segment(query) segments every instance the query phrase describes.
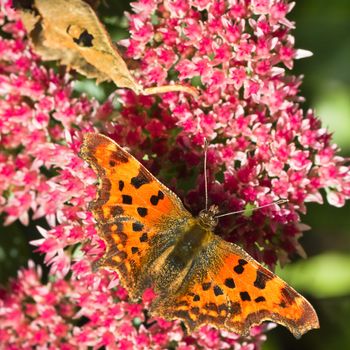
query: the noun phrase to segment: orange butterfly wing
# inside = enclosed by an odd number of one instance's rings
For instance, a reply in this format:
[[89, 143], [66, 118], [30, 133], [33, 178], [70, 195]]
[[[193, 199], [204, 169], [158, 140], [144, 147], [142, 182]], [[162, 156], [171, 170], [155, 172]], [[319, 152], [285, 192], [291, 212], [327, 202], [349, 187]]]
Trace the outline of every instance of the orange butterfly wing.
[[171, 246], [176, 238], [169, 227], [176, 226], [192, 217], [175, 194], [162, 184], [143, 166], [131, 155], [111, 139], [100, 134], [89, 133], [84, 135], [84, 141], [79, 155], [94, 169], [98, 176], [99, 182], [97, 199], [90, 204], [89, 208], [93, 213], [98, 224], [100, 237], [106, 241], [107, 251], [101, 265], [112, 268], [117, 270], [124, 285], [128, 290], [132, 297], [138, 297], [147, 285], [147, 281], [141, 281], [145, 266], [157, 259], [162, 250], [149, 244], [156, 235], [163, 235], [163, 246]]
[[195, 270], [192, 274], [192, 281], [186, 289], [169, 299], [157, 299], [152, 309], [154, 314], [172, 319], [181, 318], [189, 330], [193, 331], [206, 324], [219, 328], [225, 328], [230, 331], [243, 335], [248, 335], [251, 327], [259, 324], [266, 320], [274, 321], [285, 326], [298, 338], [310, 329], [319, 328], [317, 315], [310, 303], [280, 278], [262, 266], [238, 246], [227, 242], [216, 236], [214, 241], [208, 249], [203, 251]]

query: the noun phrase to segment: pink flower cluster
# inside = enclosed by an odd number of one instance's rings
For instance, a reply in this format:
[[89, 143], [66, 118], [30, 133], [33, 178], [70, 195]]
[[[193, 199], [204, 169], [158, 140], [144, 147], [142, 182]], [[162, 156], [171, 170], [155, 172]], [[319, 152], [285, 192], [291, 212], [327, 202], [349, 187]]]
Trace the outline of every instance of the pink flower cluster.
[[[132, 145], [142, 142], [157, 155], [151, 166], [155, 171], [161, 168], [165, 175], [164, 167], [169, 167], [173, 176], [179, 180], [173, 186], [186, 188], [185, 203], [195, 212], [204, 208], [203, 181], [199, 165], [203, 156], [200, 147], [205, 137], [210, 143], [208, 156], [211, 175], [210, 200], [224, 212], [244, 209], [248, 205], [264, 205], [279, 199], [286, 199], [290, 202], [282, 207], [274, 206], [258, 210], [250, 217], [229, 217], [221, 220], [219, 231], [226, 239], [242, 244], [253, 256], [273, 267], [278, 258], [285, 263], [294, 252], [304, 255], [298, 240], [306, 226], [300, 223], [299, 213], [306, 214], [306, 202], [323, 203], [322, 191], [331, 205], [341, 207], [350, 196], [350, 173], [344, 159], [337, 155], [337, 146], [331, 143], [331, 136], [311, 111], [304, 112], [299, 104], [303, 99], [297, 95], [301, 80], [288, 72], [293, 66], [293, 60], [311, 55], [307, 50], [294, 49], [294, 37], [290, 34], [295, 25], [285, 17], [295, 5], [284, 0], [233, 0], [229, 1], [195, 0], [142, 0], [132, 3], [134, 14], [128, 14], [131, 38], [123, 41], [129, 57], [141, 60], [141, 68], [138, 75], [143, 85], [163, 84], [172, 80], [194, 83], [201, 93], [197, 100], [182, 94], [169, 93], [162, 95], [161, 101], [156, 97], [138, 100], [129, 92], [121, 99], [124, 105], [121, 114], [128, 122], [128, 132], [124, 141]], [[189, 192], [187, 183], [193, 183], [197, 188]], [[144, 129], [149, 132], [152, 143], [147, 138]], [[171, 168], [168, 159], [178, 165]], [[150, 116], [144, 109], [152, 111]]]
[[44, 285], [41, 282], [41, 270], [30, 261], [28, 268], [19, 271], [17, 280], [11, 280], [10, 291], [0, 290], [0, 343], [3, 349], [60, 349], [67, 350], [92, 348], [97, 349], [104, 347], [108, 349], [165, 349], [172, 345], [181, 350], [206, 349], [229, 349], [252, 350], [256, 348], [251, 343], [259, 344], [265, 337], [261, 335], [259, 327], [252, 332], [251, 339], [240, 343], [237, 335], [224, 332], [225, 337], [221, 337], [219, 332], [207, 327], [191, 336], [186, 336], [179, 322], [168, 322], [161, 319], [149, 319], [145, 309], [153, 295], [146, 292], [143, 302], [138, 304], [132, 304], [127, 301], [127, 293], [121, 288], [108, 288], [110, 277], [106, 272], [100, 273], [100, 280], [87, 278], [66, 280], [58, 277]]
[[[153, 296], [151, 292], [145, 293], [142, 303], [136, 304], [129, 301], [126, 291], [121, 287], [116, 273], [104, 270], [92, 271], [92, 264], [103, 255], [105, 246], [96, 233], [94, 221], [86, 206], [95, 196], [95, 175], [78, 156], [82, 133], [98, 129], [93, 125], [100, 125], [102, 120], [109, 129], [112, 109], [109, 100], [102, 107], [94, 100], [88, 100], [85, 96], [73, 97], [73, 82], [67, 74], [58, 74], [46, 67], [30, 49], [23, 26], [9, 1], [0, 0], [1, 11], [0, 20], [1, 32], [6, 34], [0, 37], [0, 136], [1, 140], [0, 157], [0, 211], [6, 226], [19, 219], [24, 225], [41, 217], [45, 217], [48, 224], [47, 228], [37, 227], [43, 238], [31, 242], [39, 253], [45, 254], [45, 263], [50, 266], [49, 276], [42, 277], [40, 268], [30, 262], [28, 267], [19, 271], [17, 279], [11, 281], [7, 287], [0, 289], [0, 346], [9, 349], [81, 349], [106, 347], [106, 349], [163, 349], [171, 347], [184, 350], [207, 349], [258, 349], [265, 338], [266, 326], [252, 328], [250, 337], [243, 339], [231, 333], [206, 327], [191, 335], [187, 335], [179, 322], [167, 322], [161, 319], [151, 319], [147, 313], [147, 307]], [[132, 134], [125, 119], [108, 132], [128, 132], [131, 147], [141, 149], [141, 143], [132, 142], [139, 129]], [[144, 127], [153, 132], [161, 124], [151, 121]], [[164, 120], [170, 118], [164, 114]], [[134, 120], [139, 117], [134, 113]], [[106, 133], [108, 129], [99, 130]]]

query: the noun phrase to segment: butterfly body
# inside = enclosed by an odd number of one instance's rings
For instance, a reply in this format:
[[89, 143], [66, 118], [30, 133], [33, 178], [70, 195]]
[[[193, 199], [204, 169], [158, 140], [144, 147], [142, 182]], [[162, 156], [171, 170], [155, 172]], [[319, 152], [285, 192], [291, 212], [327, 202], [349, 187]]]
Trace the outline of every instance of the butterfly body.
[[[203, 225], [202, 219], [198, 218], [190, 217], [185, 220], [174, 223], [166, 220], [159, 225], [159, 229], [164, 234], [150, 239], [149, 244], [154, 248], [145, 254], [140, 262], [143, 272], [132, 288], [132, 295], [134, 299], [140, 298], [145, 289], [152, 286], [159, 295], [168, 295], [170, 290], [173, 294], [178, 293], [185, 289], [188, 284], [188, 281], [193, 280], [193, 273], [197, 265], [202, 265], [203, 263], [197, 260], [206, 255], [206, 251], [212, 249], [214, 242], [214, 235], [211, 229], [207, 226]], [[114, 267], [116, 259], [114, 257], [104, 261], [104, 265]], [[143, 233], [140, 237], [141, 241], [145, 240], [146, 235]], [[136, 252], [136, 247], [131, 247], [131, 251]], [[119, 238], [113, 237], [118, 240]]]
[[317, 315], [310, 304], [299, 294], [274, 274], [262, 266], [237, 245], [225, 241], [215, 234], [217, 208], [213, 207], [200, 213], [198, 217], [194, 217], [186, 210], [178, 197], [152, 175], [131, 155], [109, 138], [98, 134], [86, 134], [80, 154], [92, 167], [98, 175], [99, 185], [97, 199], [89, 205], [98, 224], [99, 234], [106, 243], [106, 253], [100, 265], [117, 271], [123, 285], [134, 299], [139, 298], [146, 288], [152, 287], [157, 295], [151, 306], [151, 313], [169, 319], [182, 319], [188, 330], [192, 331], [203, 325], [208, 324], [246, 335], [251, 327], [265, 320], [271, 320], [286, 326], [295, 336], [299, 336], [309, 330], [318, 327]]
[[206, 227], [202, 225], [201, 220], [194, 218], [187, 223], [187, 224], [179, 234], [174, 245], [172, 250], [167, 259], [167, 263], [170, 265], [175, 265], [183, 269], [190, 264], [197, 258], [198, 254], [201, 254], [203, 250], [205, 250], [212, 241], [214, 236], [212, 231]]

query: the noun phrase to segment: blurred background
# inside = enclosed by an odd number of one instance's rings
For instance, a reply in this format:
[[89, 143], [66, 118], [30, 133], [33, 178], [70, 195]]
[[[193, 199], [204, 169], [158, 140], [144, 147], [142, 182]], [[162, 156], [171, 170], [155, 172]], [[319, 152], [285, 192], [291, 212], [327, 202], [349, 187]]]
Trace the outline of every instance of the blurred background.
[[[311, 301], [319, 316], [322, 329], [311, 331], [297, 341], [284, 327], [278, 327], [268, 333], [268, 341], [263, 345], [263, 350], [292, 349], [350, 349], [350, 203], [341, 209], [327, 205], [308, 204], [308, 214], [301, 220], [312, 228], [305, 234], [301, 241], [309, 257], [305, 260], [297, 260], [282, 269], [278, 268], [277, 273]], [[305, 97], [304, 109], [314, 108], [326, 127], [334, 134], [334, 142], [338, 144], [344, 157], [350, 157], [350, 0], [309, 0], [298, 2], [288, 18], [296, 22], [296, 29], [294, 33], [296, 40], [296, 47], [312, 51], [314, 56], [295, 62], [294, 75], [304, 75], [304, 82], [301, 88], [301, 95]], [[39, 220], [24, 228], [17, 222], [6, 228], [0, 227], [0, 231], [5, 231], [0, 234], [0, 284], [5, 284], [9, 277], [15, 277], [19, 268], [27, 265], [27, 260], [31, 259], [38, 263], [42, 263], [42, 258], [33, 252], [33, 247], [29, 245], [28, 241], [39, 238], [35, 225], [46, 226], [44, 221]], [[129, 0], [103, 1], [100, 12], [112, 36], [115, 41], [127, 36], [126, 22], [123, 18], [124, 11], [130, 9]], [[97, 87], [92, 81], [82, 80], [75, 85], [76, 93], [84, 91], [100, 100], [104, 99], [114, 89], [113, 85], [103, 84]]]
[[[299, 340], [293, 339], [283, 327], [271, 331], [263, 350], [292, 349], [350, 349], [350, 207], [350, 202], [342, 208], [335, 208], [325, 203], [324, 205], [308, 204], [308, 214], [301, 220], [312, 228], [306, 232], [301, 242], [309, 257], [307, 260], [296, 261], [282, 269], [278, 269], [277, 273], [310, 300], [319, 315], [321, 328], [308, 333]], [[333, 140], [341, 149], [340, 155], [350, 157], [350, 2], [346, 0], [309, 0], [298, 1], [289, 18], [296, 22], [296, 28], [294, 32], [296, 47], [313, 51], [312, 57], [296, 61], [294, 75], [305, 75], [300, 94], [305, 97], [304, 109], [313, 108], [324, 124], [333, 134]]]

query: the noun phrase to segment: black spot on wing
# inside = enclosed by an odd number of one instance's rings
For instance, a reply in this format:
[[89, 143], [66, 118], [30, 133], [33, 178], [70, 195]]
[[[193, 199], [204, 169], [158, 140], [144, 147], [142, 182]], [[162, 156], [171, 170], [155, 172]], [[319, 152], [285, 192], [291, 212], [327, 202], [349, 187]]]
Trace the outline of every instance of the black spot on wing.
[[287, 286], [283, 288], [282, 288], [281, 292], [283, 300], [282, 299], [281, 305], [283, 301], [287, 304], [292, 304], [297, 295], [297, 293], [293, 291], [289, 288]]
[[243, 266], [239, 265], [238, 265], [234, 267], [234, 271], [238, 274], [242, 274], [244, 270]]
[[122, 203], [125, 204], [130, 204], [131, 206], [132, 202], [132, 197], [129, 195], [122, 195]]
[[200, 301], [200, 296], [198, 295], [194, 295], [193, 300], [193, 301], [198, 302], [196, 301]]
[[264, 272], [264, 271], [258, 269], [257, 272], [256, 280], [254, 282], [254, 286], [259, 289], [263, 289], [266, 287], [266, 283], [273, 278], [273, 276]]
[[223, 291], [222, 290], [219, 286], [215, 285], [213, 288], [215, 296], [223, 295]]
[[132, 225], [132, 228], [134, 232], [139, 232], [143, 230], [143, 224], [142, 224], [138, 222], [134, 222]]
[[123, 150], [119, 149], [118, 149], [114, 151], [111, 151], [109, 159], [109, 163], [113, 162], [115, 167], [118, 164], [122, 163], [126, 163], [129, 161], [129, 157], [128, 156]]
[[238, 263], [243, 266], [247, 264], [248, 262], [244, 259], [240, 259], [239, 258]]
[[140, 238], [140, 240], [139, 238], [140, 242], [144, 242], [143, 243], [148, 241], [148, 237], [147, 233], [143, 233]]
[[245, 291], [246, 292], [240, 292], [240, 297], [242, 301], [251, 301], [251, 299], [249, 293]]
[[124, 182], [121, 180], [119, 180], [119, 191], [122, 191], [124, 187]]
[[204, 282], [206, 283], [202, 283], [202, 287], [203, 291], [209, 290], [211, 286], [211, 283], [209, 282]]
[[247, 263], [247, 261], [243, 259], [239, 259], [238, 262], [238, 266], [237, 264], [234, 268], [234, 271], [238, 274], [242, 274], [244, 271], [244, 265], [248, 264]]
[[231, 288], [231, 289], [235, 288], [235, 284], [233, 278], [227, 278], [224, 283], [226, 287]]
[[131, 250], [132, 254], [136, 254], [139, 250], [138, 247], [132, 247]]
[[266, 301], [266, 299], [262, 296], [260, 296], [254, 299], [256, 300], [253, 300], [257, 303]]
[[165, 199], [164, 198], [164, 194], [163, 192], [159, 190], [157, 195], [152, 195], [150, 198], [150, 200], [151, 204], [155, 206], [158, 205], [159, 200]]
[[144, 185], [149, 183], [152, 181], [152, 177], [145, 171], [143, 167], [141, 167], [137, 176], [133, 177], [131, 180], [131, 184], [137, 189]]
[[148, 209], [143, 207], [138, 207], [137, 210], [138, 214], [142, 217], [148, 216], [147, 215], [148, 213]]

